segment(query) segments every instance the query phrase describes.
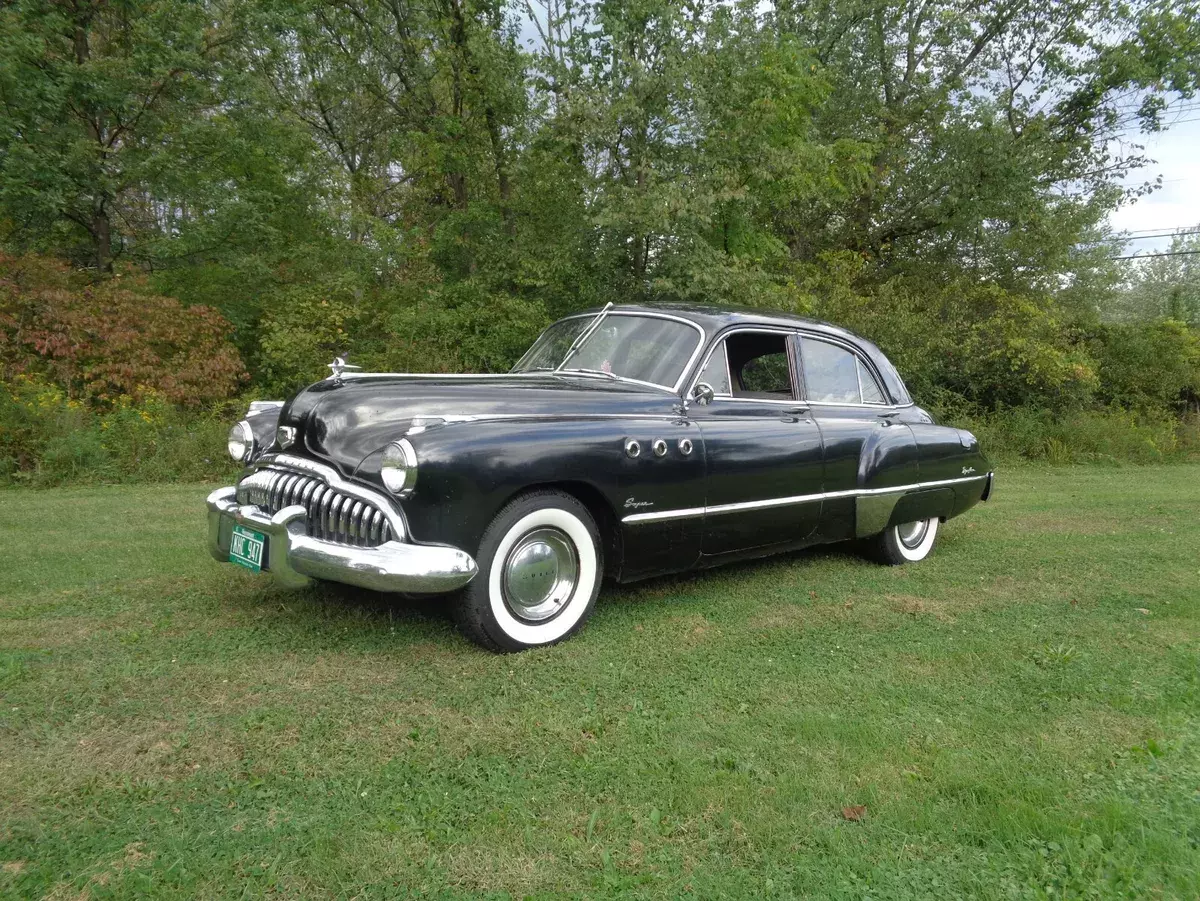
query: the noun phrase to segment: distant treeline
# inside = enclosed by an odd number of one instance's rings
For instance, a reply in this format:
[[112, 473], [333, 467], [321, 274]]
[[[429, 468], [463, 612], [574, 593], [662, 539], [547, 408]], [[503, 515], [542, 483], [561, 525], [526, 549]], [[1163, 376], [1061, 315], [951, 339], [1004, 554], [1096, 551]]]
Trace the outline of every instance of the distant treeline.
[[[0, 356], [5, 389], [0, 415], [50, 391], [100, 420], [122, 405], [165, 404], [185, 419], [245, 393], [279, 395], [319, 376], [335, 352], [363, 366], [405, 370], [504, 370], [553, 318], [607, 301], [688, 300], [768, 306], [832, 319], [874, 339], [894, 358], [919, 400], [950, 417], [1045, 427], [1013, 450], [1031, 456], [1108, 456], [1105, 450], [1070, 451], [1071, 423], [1101, 416], [1165, 454], [1176, 451], [1200, 392], [1200, 242], [1183, 237], [1155, 264], [1129, 264], [1104, 222], [1132, 194], [1120, 186], [1142, 162], [1135, 139], [1176, 119], [1200, 85], [1200, 9], [1196, 2], [959, 2], [955, 0], [779, 2], [376, 0], [16, 0], [0, 5]], [[51, 439], [14, 448], [11, 428], [0, 442], [7, 472], [37, 471]]]

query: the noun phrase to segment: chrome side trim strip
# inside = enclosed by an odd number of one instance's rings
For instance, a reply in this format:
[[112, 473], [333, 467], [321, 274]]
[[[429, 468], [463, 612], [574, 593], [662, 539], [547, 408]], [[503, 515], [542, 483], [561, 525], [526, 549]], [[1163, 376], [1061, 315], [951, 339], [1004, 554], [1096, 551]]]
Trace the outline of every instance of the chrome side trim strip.
[[705, 515], [707, 508], [702, 507], [663, 511], [628, 515], [622, 518], [622, 523], [633, 524], [655, 521], [700, 517]]
[[583, 377], [643, 386], [672, 395], [677, 393], [674, 388], [651, 382], [615, 375], [604, 375], [577, 370], [566, 369], [559, 371], [538, 370], [502, 373], [413, 373], [391, 372], [343, 372], [340, 378], [342, 382], [383, 378], [438, 379], [490, 379], [524, 377], [539, 377], [556, 376]]
[[974, 482], [989, 478], [990, 473], [980, 475], [874, 489], [856, 489], [809, 494], [727, 504], [634, 514], [622, 518], [622, 524], [630, 524], [688, 518], [807, 503], [828, 499], [895, 494], [962, 483]]

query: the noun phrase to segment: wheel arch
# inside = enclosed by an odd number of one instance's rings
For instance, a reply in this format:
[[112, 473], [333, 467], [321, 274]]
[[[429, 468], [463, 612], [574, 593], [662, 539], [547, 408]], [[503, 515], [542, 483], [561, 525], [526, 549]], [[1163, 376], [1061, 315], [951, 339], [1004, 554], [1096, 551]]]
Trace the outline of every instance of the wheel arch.
[[572, 497], [585, 507], [595, 522], [601, 537], [602, 566], [603, 574], [611, 578], [618, 577], [622, 552], [622, 542], [618, 516], [609, 501], [600, 489], [587, 481], [567, 479], [530, 483], [510, 493], [500, 506], [501, 509], [524, 495], [539, 491], [559, 491]]

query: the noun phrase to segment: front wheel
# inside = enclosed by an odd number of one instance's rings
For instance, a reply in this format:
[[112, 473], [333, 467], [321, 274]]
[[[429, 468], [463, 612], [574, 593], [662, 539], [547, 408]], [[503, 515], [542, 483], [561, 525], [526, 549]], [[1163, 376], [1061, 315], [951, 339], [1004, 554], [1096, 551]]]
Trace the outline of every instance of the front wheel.
[[556, 643], [570, 636], [582, 626], [595, 604], [602, 576], [601, 544], [594, 518], [576, 498], [559, 491], [536, 491], [519, 497], [500, 511], [484, 533], [477, 560], [479, 571], [456, 602], [456, 620], [464, 635], [489, 650], [507, 652]]
[[899, 565], [910, 562], [915, 562], [925, 559], [934, 548], [940, 520], [935, 517], [929, 519], [890, 527], [872, 540], [873, 556], [881, 562], [890, 565]]

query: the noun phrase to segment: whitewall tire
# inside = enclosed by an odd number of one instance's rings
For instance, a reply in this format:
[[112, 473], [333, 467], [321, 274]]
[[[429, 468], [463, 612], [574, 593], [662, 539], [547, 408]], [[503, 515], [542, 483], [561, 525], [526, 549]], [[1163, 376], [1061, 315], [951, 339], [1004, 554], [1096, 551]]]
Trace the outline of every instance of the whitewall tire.
[[582, 626], [594, 607], [602, 576], [602, 546], [594, 518], [576, 498], [559, 491], [534, 491], [517, 498], [500, 511], [486, 530], [477, 557], [479, 572], [457, 600], [456, 619], [464, 635], [487, 649], [503, 652], [553, 644], [570, 636]]
[[927, 520], [891, 526], [873, 540], [874, 556], [882, 562], [891, 565], [899, 565], [923, 560], [930, 554], [936, 541], [940, 520], [935, 517]]

